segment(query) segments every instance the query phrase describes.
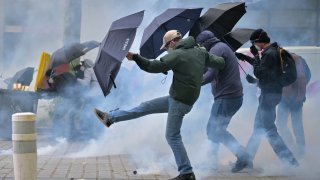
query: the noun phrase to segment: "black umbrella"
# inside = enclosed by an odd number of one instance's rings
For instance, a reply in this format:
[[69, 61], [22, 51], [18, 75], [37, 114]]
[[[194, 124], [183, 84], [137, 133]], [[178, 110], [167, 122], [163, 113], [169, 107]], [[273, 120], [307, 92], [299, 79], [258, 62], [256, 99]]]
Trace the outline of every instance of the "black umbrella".
[[12, 78], [5, 79], [4, 82], [8, 84], [8, 89], [12, 89], [14, 83], [18, 83], [22, 85], [23, 86], [30, 86], [31, 83], [33, 78], [34, 68], [33, 67], [29, 67], [22, 69], [14, 74], [16, 75], [14, 75]]
[[245, 4], [244, 2], [236, 2], [232, 3], [224, 3], [220, 4], [213, 8], [211, 8], [203, 15], [202, 15], [192, 28], [190, 31], [189, 35], [195, 37], [203, 31], [205, 30], [209, 30], [213, 32], [214, 33], [216, 37], [220, 38], [232, 30], [235, 25], [244, 14], [246, 13]]
[[94, 67], [94, 71], [101, 88], [105, 97], [109, 94], [111, 89], [114, 84], [114, 80], [120, 68], [122, 60], [124, 59], [128, 52], [134, 40], [137, 28], [141, 23], [144, 15], [144, 11], [140, 11], [140, 12], [124, 17], [113, 22], [111, 26], [100, 47], [96, 61]]
[[163, 37], [165, 33], [169, 30], [177, 30], [184, 36], [190, 29], [194, 24], [201, 14], [202, 8], [191, 9], [179, 8], [171, 8], [173, 9], [168, 9], [158, 16], [154, 18], [152, 22], [145, 28], [141, 42], [140, 47], [140, 54], [145, 57], [150, 59], [154, 59], [158, 56], [164, 51], [159, 49], [163, 42]]
[[244, 44], [250, 40], [250, 37], [254, 29], [240, 28], [238, 28], [234, 30], [225, 35], [221, 38], [222, 41], [229, 45], [232, 50], [235, 51], [241, 47]]
[[95, 41], [86, 41], [88, 42], [80, 43], [73, 43], [69, 45], [65, 46], [64, 46], [61, 48], [52, 53], [51, 58], [51, 67], [53, 68], [62, 64], [67, 64], [71, 62], [73, 60], [80, 57], [89, 51], [99, 46], [100, 44], [99, 42]]

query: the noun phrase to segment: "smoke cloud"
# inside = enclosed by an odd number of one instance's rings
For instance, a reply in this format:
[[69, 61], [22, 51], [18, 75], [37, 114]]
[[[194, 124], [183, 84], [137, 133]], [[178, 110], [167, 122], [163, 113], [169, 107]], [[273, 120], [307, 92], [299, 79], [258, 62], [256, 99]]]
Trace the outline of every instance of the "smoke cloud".
[[[118, 88], [112, 90], [110, 95], [104, 98], [101, 92], [97, 93], [97, 100], [90, 102], [90, 106], [82, 110], [79, 101], [65, 100], [61, 103], [62, 99], [47, 100], [43, 99], [39, 102], [37, 119], [45, 126], [47, 125], [54, 129], [48, 129], [54, 138], [52, 144], [41, 144], [38, 150], [39, 154], [44, 155], [65, 149], [68, 142], [64, 137], [55, 137], [54, 133], [63, 134], [61, 127], [70, 126], [75, 127], [80, 125], [75, 122], [63, 121], [59, 123], [49, 120], [56, 115], [62, 115], [58, 119], [70, 120], [71, 115], [75, 119], [87, 117], [87, 123], [100, 132], [97, 138], [83, 136], [75, 133], [78, 139], [87, 138], [86, 145], [83, 149], [65, 155], [72, 157], [97, 156], [116, 154], [131, 154], [138, 166], [138, 173], [144, 174], [153, 173], [158, 173], [164, 170], [168, 171], [174, 175], [177, 173], [173, 156], [165, 138], [166, 114], [151, 115], [125, 122], [115, 124], [107, 129], [103, 127], [93, 113], [91, 108], [95, 107], [108, 111], [118, 108], [127, 109], [134, 107], [145, 101], [158, 97], [167, 95], [170, 87], [172, 76], [171, 72], [166, 76], [162, 74], [149, 74], [140, 70], [135, 63], [124, 60], [116, 81]], [[45, 51], [51, 53], [62, 46], [64, 17], [64, 0], [49, 1], [45, 0], [40, 3], [35, 0], [31, 0], [25, 17], [15, 17], [22, 18], [26, 27], [35, 27], [26, 30], [15, 47], [13, 53], [7, 56], [12, 58], [3, 60], [5, 65], [0, 67], [0, 74], [6, 77], [12, 75], [20, 69], [29, 66], [37, 67], [41, 52]], [[120, 18], [144, 9], [145, 13], [144, 19], [137, 32], [131, 51], [138, 52], [143, 30], [152, 20], [156, 16], [169, 8], [190, 7], [188, 8], [204, 7], [203, 13], [209, 8], [223, 2], [231, 2], [224, 0], [207, 0], [197, 1], [187, 0], [183, 1], [175, 0], [164, 2], [160, 0], [138, 1], [124, 0], [120, 1], [116, 0], [103, 1], [99, 0], [82, 0], [81, 42], [92, 40], [102, 41], [113, 21]], [[263, 168], [261, 176], [284, 175], [298, 175], [302, 177], [314, 177], [318, 174], [320, 144], [318, 140], [317, 111], [320, 96], [306, 100], [304, 108], [304, 124], [306, 139], [306, 157], [300, 161], [301, 165], [295, 172], [289, 171], [283, 167], [268, 143], [264, 137], [254, 162], [255, 167]], [[206, 134], [206, 127], [213, 101], [210, 84], [202, 88], [200, 97], [194, 106], [191, 112], [186, 115], [183, 122], [181, 133], [189, 156], [197, 176], [204, 177], [213, 172], [206, 172], [205, 169], [210, 166], [211, 161], [209, 152], [210, 146]], [[257, 87], [246, 82], [245, 77], [241, 77], [244, 88], [244, 101], [241, 108], [232, 119], [228, 129], [242, 145], [246, 145], [252, 131], [255, 113], [258, 105], [257, 94]], [[235, 27], [250, 28], [259, 28], [262, 23], [259, 15], [254, 11], [254, 7], [262, 3], [269, 9], [266, 0], [247, 0], [248, 11]], [[219, 165], [230, 170], [230, 163], [237, 159], [224, 147], [220, 145], [219, 158]], [[282, 45], [291, 45], [302, 44], [307, 41], [308, 37], [302, 37], [295, 38], [294, 43], [286, 39], [277, 39], [278, 35], [270, 32], [271, 39], [280, 41]], [[83, 58], [95, 60], [97, 55], [97, 49], [87, 53]], [[316, 62], [307, 59], [312, 72], [317, 72], [317, 66], [313, 66]], [[87, 93], [86, 89], [76, 88], [81, 96]], [[296, 28], [288, 28], [288, 34], [296, 34]], [[311, 82], [319, 79], [319, 74], [313, 73]], [[11, 153], [2, 150], [1, 154]], [[289, 20], [284, 18], [283, 22]], [[52, 104], [61, 104], [56, 106]]]

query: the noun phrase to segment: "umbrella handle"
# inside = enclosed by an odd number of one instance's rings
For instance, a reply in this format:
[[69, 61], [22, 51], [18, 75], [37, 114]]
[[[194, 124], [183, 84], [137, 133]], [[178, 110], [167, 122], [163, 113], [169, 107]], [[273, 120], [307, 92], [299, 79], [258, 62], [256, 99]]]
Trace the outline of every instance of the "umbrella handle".
[[110, 74], [110, 78], [115, 89], [116, 88], [117, 88], [114, 80]]

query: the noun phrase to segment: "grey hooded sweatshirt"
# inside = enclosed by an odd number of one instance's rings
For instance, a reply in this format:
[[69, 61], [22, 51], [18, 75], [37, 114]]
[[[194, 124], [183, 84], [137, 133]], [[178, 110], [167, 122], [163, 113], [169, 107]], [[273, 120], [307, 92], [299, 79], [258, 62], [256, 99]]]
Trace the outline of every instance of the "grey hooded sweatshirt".
[[217, 56], [223, 57], [225, 60], [225, 64], [224, 68], [220, 70], [211, 68], [210, 67], [207, 71], [203, 76], [203, 81], [202, 85], [204, 85], [211, 82], [212, 88], [212, 92], [214, 99], [225, 98], [237, 98], [243, 96], [243, 87], [241, 82], [239, 68], [238, 64], [238, 60], [231, 48], [223, 42], [216, 38], [211, 31], [204, 31], [198, 35], [196, 39], [197, 43], [205, 47], [209, 53], [209, 54], [213, 54]]

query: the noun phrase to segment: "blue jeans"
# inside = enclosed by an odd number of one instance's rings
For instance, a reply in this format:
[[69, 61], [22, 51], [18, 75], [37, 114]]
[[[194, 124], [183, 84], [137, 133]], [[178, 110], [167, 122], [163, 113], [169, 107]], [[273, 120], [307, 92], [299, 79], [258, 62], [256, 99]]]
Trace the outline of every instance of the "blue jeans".
[[291, 116], [293, 132], [295, 139], [299, 156], [304, 156], [305, 152], [305, 140], [303, 124], [302, 119], [302, 112], [303, 102], [297, 102], [294, 100], [290, 100], [286, 101], [282, 99], [278, 106], [277, 113], [277, 118], [276, 123], [279, 133], [287, 144], [295, 144], [293, 138], [292, 134], [291, 134], [287, 125], [289, 116], [290, 113], [292, 115]]
[[266, 135], [269, 142], [274, 152], [275, 152], [279, 159], [286, 163], [290, 163], [295, 159], [292, 153], [288, 148], [278, 133], [277, 128], [275, 124], [276, 114], [276, 107], [279, 102], [281, 98], [281, 94], [276, 94], [261, 92], [259, 99], [259, 104], [255, 119], [253, 133], [250, 138], [247, 145], [247, 152], [249, 153], [251, 160], [253, 160], [260, 144], [262, 136]]
[[110, 119], [115, 123], [129, 120], [141, 117], [149, 114], [162, 113], [168, 113], [166, 129], [166, 139], [173, 152], [177, 166], [178, 166], [178, 171], [182, 174], [187, 174], [193, 172], [187, 153], [181, 138], [180, 131], [184, 115], [188, 113], [193, 107], [185, 104], [175, 100], [169, 96], [165, 96], [148, 101], [142, 103], [138, 106], [129, 110], [119, 110], [110, 112], [109, 115]]
[[234, 137], [231, 133], [227, 131], [227, 128], [233, 115], [239, 110], [242, 105], [243, 100], [242, 96], [237, 98], [225, 99], [216, 99], [213, 104], [210, 117], [207, 126], [207, 133], [208, 139], [212, 142], [213, 148], [213, 154], [216, 158], [218, 154], [219, 144], [220, 143], [224, 144], [229, 150], [239, 158], [244, 158], [247, 154], [245, 151], [244, 147], [240, 145], [240, 144]]

